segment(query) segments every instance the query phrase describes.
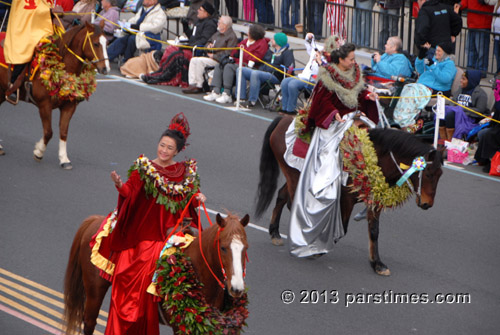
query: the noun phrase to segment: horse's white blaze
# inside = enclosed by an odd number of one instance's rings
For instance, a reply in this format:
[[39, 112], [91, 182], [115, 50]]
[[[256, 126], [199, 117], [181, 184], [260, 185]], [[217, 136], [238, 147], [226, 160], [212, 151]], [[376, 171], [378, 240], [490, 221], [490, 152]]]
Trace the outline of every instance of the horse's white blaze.
[[110, 64], [108, 59], [107, 48], [107, 40], [104, 36], [100, 36], [99, 40], [101, 45], [102, 45], [103, 55], [105, 62], [107, 72], [109, 73], [111, 69], [110, 68]]
[[71, 162], [70, 161], [67, 155], [67, 142], [60, 139], [59, 142], [59, 156], [60, 164], [67, 163]]
[[243, 291], [245, 287], [244, 286], [243, 272], [242, 263], [242, 251], [244, 246], [240, 239], [234, 238], [231, 243], [230, 246], [232, 252], [233, 264], [233, 274], [231, 280], [231, 287], [235, 290]]
[[35, 144], [35, 148], [33, 152], [35, 156], [39, 157], [43, 157], [44, 153], [46, 149], [46, 144], [45, 146], [43, 137]]

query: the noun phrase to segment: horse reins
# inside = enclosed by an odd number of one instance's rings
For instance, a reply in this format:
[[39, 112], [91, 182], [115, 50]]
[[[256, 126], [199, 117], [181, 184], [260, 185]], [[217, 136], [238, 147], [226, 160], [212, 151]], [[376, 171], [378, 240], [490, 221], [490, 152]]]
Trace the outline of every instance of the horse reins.
[[[63, 38], [62, 33], [61, 35], [60, 30], [56, 30], [58, 35], [60, 38], [65, 48], [82, 63], [88, 65], [93, 65], [101, 61], [105, 61], [107, 59], [99, 59], [96, 53], [91, 41], [91, 36], [95, 33], [93, 32], [91, 33], [87, 30], [86, 35], [83, 43], [82, 50], [84, 50], [87, 42], [87, 40], [89, 40], [89, 44], [91, 48], [94, 58], [92, 61], [87, 61], [80, 56], [75, 53], [66, 43]], [[73, 37], [69, 43], [70, 44], [79, 32], [77, 32]], [[82, 27], [80, 30], [84, 29]]]

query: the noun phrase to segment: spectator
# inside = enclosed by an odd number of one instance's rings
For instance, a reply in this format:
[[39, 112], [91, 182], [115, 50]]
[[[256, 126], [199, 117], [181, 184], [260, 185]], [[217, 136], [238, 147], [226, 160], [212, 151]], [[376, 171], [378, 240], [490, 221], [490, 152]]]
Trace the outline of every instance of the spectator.
[[73, 0], [56, 0], [58, 1], [54, 1], [54, 7], [60, 6], [59, 7], [65, 12], [69, 12], [73, 9], [74, 5], [74, 4]]
[[439, 133], [441, 138], [450, 141], [453, 137], [461, 139], [465, 137], [477, 124], [483, 117], [471, 111], [461, 108], [464, 106], [477, 112], [483, 114], [487, 111], [487, 102], [488, 98], [486, 93], [480, 86], [481, 72], [477, 70], [467, 70], [462, 76], [460, 82], [460, 90], [453, 96], [453, 100], [460, 105], [446, 106], [445, 119], [440, 121]]
[[[211, 93], [203, 97], [207, 101], [215, 101], [219, 103], [232, 103], [232, 89], [234, 85], [235, 77], [239, 62], [239, 50], [235, 50], [226, 58], [222, 59], [219, 65], [215, 67], [211, 85], [213, 89]], [[264, 57], [268, 49], [268, 45], [269, 39], [265, 38], [265, 30], [263, 26], [254, 23], [249, 29], [248, 38], [239, 43], [237, 47], [241, 46], [248, 51], [243, 53], [243, 65], [251, 67], [260, 65], [260, 61], [249, 54], [250, 53], [261, 60]], [[221, 95], [222, 88], [223, 90]]]
[[494, 43], [494, 53], [497, 65], [496, 72], [495, 70], [496, 75], [500, 75], [500, 0], [496, 3], [496, 4], [494, 8], [494, 13], [496, 14], [493, 19], [492, 21], [492, 25], [491, 29], [493, 33]]
[[[149, 84], [159, 84], [171, 86], [177, 86], [188, 87], [188, 75], [189, 63], [193, 55], [191, 49], [182, 48], [172, 45], [166, 48], [161, 59], [158, 70], [153, 73], [139, 76], [143, 81]], [[190, 46], [205, 46], [210, 38], [217, 30], [217, 21], [213, 16], [215, 13], [215, 8], [208, 2], [204, 2], [198, 9], [198, 20], [187, 43]]]
[[194, 27], [198, 20], [198, 10], [201, 6], [203, 4], [207, 2], [211, 4], [210, 5], [214, 6], [214, 0], [191, 0], [189, 5], [189, 9], [186, 17], [181, 20], [183, 27], [184, 34], [189, 37], [192, 32], [193, 27]]
[[[166, 16], [164, 11], [161, 7], [157, 0], [144, 0], [143, 5], [136, 14], [136, 15], [127, 21], [131, 24], [131, 28], [143, 32], [145, 36], [158, 40], [162, 39], [161, 38], [160, 34], [166, 21]], [[108, 46], [107, 51], [109, 60], [113, 60], [120, 55], [124, 55], [124, 62], [133, 57], [137, 49], [137, 43], [139, 43], [141, 39], [144, 41], [146, 37], [133, 34], [127, 34], [126, 36], [118, 38]], [[161, 43], [150, 40], [145, 40], [149, 45], [151, 50], [161, 50]]]
[[378, 3], [380, 7], [380, 12], [381, 28], [379, 25], [380, 32], [378, 46], [379, 51], [384, 49], [384, 42], [391, 36], [398, 36], [398, 27], [400, 12], [400, 10], [403, 4], [403, 0], [379, 0]]
[[374, 5], [374, 0], [355, 0], [355, 9], [353, 18], [352, 35], [352, 42], [359, 47], [363, 47], [367, 48], [370, 47], [370, 43], [372, 26], [372, 18], [373, 12], [372, 12]]
[[241, 77], [241, 82], [240, 99], [245, 100], [246, 98], [246, 91], [247, 81], [250, 81], [250, 89], [248, 102], [243, 106], [249, 108], [253, 107], [256, 105], [262, 84], [267, 81], [272, 85], [278, 84], [284, 79], [284, 74], [276, 70], [276, 68], [282, 71], [284, 66], [285, 73], [289, 68], [293, 67], [295, 62], [293, 52], [289, 46], [287, 36], [282, 32], [274, 35], [274, 36], [271, 40], [271, 48], [268, 49], [263, 59], [264, 63], [258, 70], [247, 67], [242, 68]]
[[325, 6], [325, 0], [307, 0], [307, 5], [305, 9], [307, 17], [307, 22], [306, 26], [307, 30], [311, 32], [315, 35], [316, 39], [320, 39], [322, 36], [323, 14]]
[[[455, 37], [460, 33], [462, 26], [462, 19], [454, 10], [452, 6], [442, 3], [438, 0], [424, 0], [423, 4], [421, 5], [415, 25], [415, 42], [419, 49], [420, 48], [427, 44], [427, 58], [431, 59], [434, 56], [435, 48], [440, 42], [455, 42]], [[452, 46], [452, 53], [454, 49], [454, 46]]]
[[424, 59], [427, 53], [427, 49], [421, 47], [418, 57], [415, 62], [416, 69], [420, 76], [417, 82], [424, 85], [432, 90], [432, 94], [437, 94], [438, 90], [448, 97], [451, 95], [451, 88], [456, 72], [456, 68], [454, 62], [450, 59], [449, 54], [453, 53], [453, 48], [451, 42], [441, 42], [436, 48], [435, 57], [429, 61]]
[[[204, 79], [203, 74], [206, 67], [213, 66], [217, 66], [224, 57], [230, 54], [231, 50], [218, 50], [212, 51], [208, 50], [206, 56], [197, 57], [193, 57], [190, 62], [189, 67], [188, 81], [190, 86], [186, 89], [183, 90], [183, 93], [190, 94], [203, 92], [202, 88]], [[208, 48], [228, 48], [235, 47], [239, 43], [236, 35], [232, 28], [232, 19], [228, 16], [220, 16], [218, 23], [218, 30], [209, 40], [206, 46]]]
[[225, 0], [226, 6], [228, 13], [229, 16], [235, 20], [238, 18], [238, 1], [236, 0]]
[[266, 24], [274, 25], [275, 21], [274, 11], [273, 9], [272, 0], [254, 0], [255, 5], [257, 12], [258, 19], [259, 23]]
[[[295, 25], [299, 23], [300, 7], [300, 0], [283, 0], [281, 4], [281, 21], [283, 29], [291, 30], [295, 30]], [[290, 7], [291, 9], [291, 21], [290, 18]]]
[[330, 34], [338, 36], [345, 40], [347, 36], [347, 31], [345, 23], [346, 17], [345, 12], [345, 8], [346, 0], [334, 0], [328, 2], [326, 6], [327, 19], [327, 23], [330, 28]]
[[467, 12], [467, 25], [468, 29], [467, 44], [467, 67], [470, 68], [480, 70], [482, 73], [482, 77], [486, 77], [488, 62], [490, 38], [490, 32], [492, 20], [492, 16], [488, 14], [473, 12], [474, 11], [478, 11], [492, 14], [495, 6], [487, 5], [485, 0], [481, 0], [482, 4], [477, 0], [463, 0], [462, 3], [461, 9], [467, 9], [472, 10]]
[[[69, 28], [73, 25], [75, 25], [87, 22], [90, 23], [91, 19], [91, 12], [96, 10], [96, 0], [81, 0], [75, 4], [72, 9], [68, 12], [65, 11], [65, 15], [62, 16], [61, 21], [65, 29]], [[74, 15], [72, 14], [85, 13], [84, 15]]]
[[311, 91], [317, 75], [319, 66], [322, 63], [321, 58], [321, 52], [323, 48], [320, 46], [316, 46], [313, 33], [308, 33], [306, 36], [305, 44], [307, 52], [309, 55], [309, 60], [301, 73], [297, 75], [298, 79], [293, 77], [287, 77], [281, 82], [282, 104], [282, 112], [285, 114], [294, 115], [298, 97], [300, 91], [304, 89], [308, 89]]
[[254, 22], [255, 20], [255, 7], [254, 0], [243, 0], [243, 7], [244, 17], [246, 21], [249, 21]]
[[102, 3], [102, 9], [99, 16], [97, 16], [94, 23], [97, 24], [103, 20], [104, 20], [104, 29], [105, 37], [109, 43], [115, 37], [113, 36], [115, 27], [117, 27], [112, 23], [117, 23], [119, 18], [119, 9], [116, 4], [117, 4], [117, 0], [102, 0], [101, 5]]
[[409, 60], [402, 52], [402, 40], [397, 36], [393, 36], [388, 39], [385, 45], [385, 52], [382, 56], [377, 52], [372, 56], [371, 65], [373, 70], [375, 71], [374, 76], [390, 79], [393, 76], [397, 76], [410, 77], [412, 74], [412, 66]]
[[[494, 105], [493, 109], [494, 109], [493, 117], [492, 118], [498, 122], [490, 121], [490, 126], [481, 130], [478, 135], [479, 140], [479, 144], [476, 152], [474, 157], [479, 164], [483, 165], [483, 172], [489, 173], [491, 166], [491, 160], [497, 151], [500, 151], [500, 101], [497, 100]], [[496, 95], [496, 99], [499, 98], [498, 93]]]

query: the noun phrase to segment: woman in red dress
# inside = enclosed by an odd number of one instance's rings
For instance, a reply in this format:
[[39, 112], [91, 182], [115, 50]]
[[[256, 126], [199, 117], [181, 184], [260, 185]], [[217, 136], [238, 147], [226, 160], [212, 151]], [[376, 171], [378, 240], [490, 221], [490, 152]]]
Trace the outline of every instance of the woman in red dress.
[[158, 309], [158, 301], [146, 291], [151, 282], [158, 258], [168, 236], [168, 229], [174, 227], [184, 208], [192, 196], [196, 196], [189, 209], [189, 216], [197, 218], [195, 208], [207, 199], [199, 190], [199, 179], [196, 169], [196, 161], [175, 162], [174, 158], [185, 146], [189, 131], [189, 126], [182, 112], [174, 117], [169, 127], [162, 135], [158, 144], [157, 157], [151, 160], [141, 155], [129, 170], [129, 178], [125, 184], [115, 171], [111, 171], [111, 177], [119, 193], [117, 210], [113, 215], [117, 218], [113, 228], [110, 224], [104, 237], [100, 238], [106, 229], [105, 223], [110, 217], [103, 221], [103, 225], [94, 238], [93, 244], [98, 244], [97, 248], [103, 259], [114, 264], [112, 271], [108, 263], [105, 267], [92, 256], [92, 262], [101, 270], [101, 275], [112, 282], [112, 290], [110, 310], [105, 335], [115, 334], [154, 335], [159, 334]]

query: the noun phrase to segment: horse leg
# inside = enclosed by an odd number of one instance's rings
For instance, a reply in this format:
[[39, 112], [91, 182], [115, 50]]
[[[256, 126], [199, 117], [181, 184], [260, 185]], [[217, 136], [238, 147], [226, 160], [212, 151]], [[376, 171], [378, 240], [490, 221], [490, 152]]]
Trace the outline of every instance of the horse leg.
[[278, 196], [277, 196], [275, 208], [273, 210], [271, 221], [269, 228], [269, 232], [271, 236], [272, 244], [276, 246], [281, 246], [284, 244], [279, 231], [279, 224], [283, 208], [287, 203], [289, 198], [288, 193], [287, 185], [286, 182], [278, 192]]
[[35, 161], [41, 161], [42, 159], [48, 143], [52, 137], [53, 134], [51, 125], [52, 119], [52, 108], [49, 102], [45, 102], [39, 105], [39, 112], [42, 123], [43, 129], [43, 135], [41, 139], [35, 144], [35, 148], [33, 152]]
[[349, 192], [349, 188], [343, 187], [341, 189], [341, 215], [342, 223], [344, 231], [344, 234], [347, 234], [350, 216], [351, 216], [353, 208], [357, 201], [357, 196], [354, 194]]
[[368, 224], [369, 238], [369, 257], [371, 265], [375, 272], [380, 275], [386, 276], [390, 276], [390, 271], [384, 263], [380, 259], [378, 251], [379, 220], [380, 214], [380, 210], [373, 210], [369, 209], [367, 213]]
[[85, 287], [86, 295], [84, 310], [84, 315], [83, 320], [84, 328], [83, 330], [85, 335], [92, 335], [94, 331], [96, 326], [99, 313], [103, 300], [109, 287], [112, 284], [102, 278], [98, 275], [94, 278], [95, 282], [91, 285]]
[[70, 103], [60, 108], [60, 117], [59, 128], [60, 132], [59, 151], [59, 155], [60, 165], [63, 169], [68, 170], [72, 169], [72, 165], [67, 155], [67, 141], [69, 125], [71, 119], [76, 109], [76, 103]]

